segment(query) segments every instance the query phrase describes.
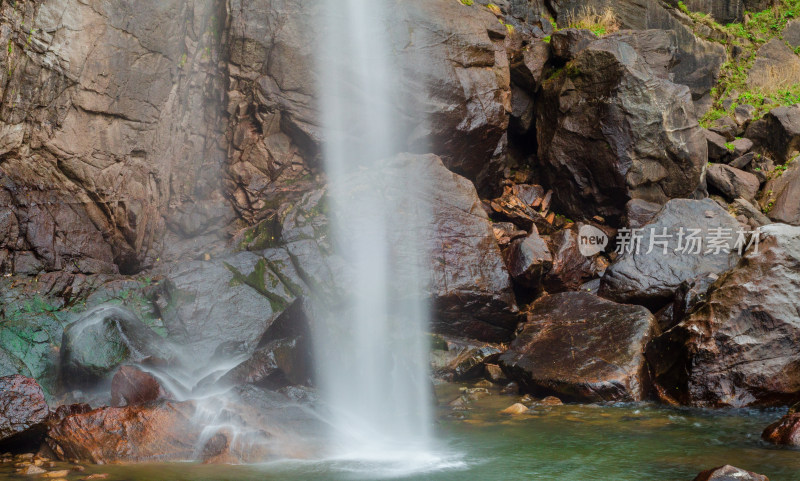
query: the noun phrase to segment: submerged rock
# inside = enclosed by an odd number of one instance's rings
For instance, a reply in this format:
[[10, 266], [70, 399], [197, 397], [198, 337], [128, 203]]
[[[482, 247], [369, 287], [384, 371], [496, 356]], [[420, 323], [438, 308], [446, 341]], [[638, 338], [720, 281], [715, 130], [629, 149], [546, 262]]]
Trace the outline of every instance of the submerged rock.
[[49, 410], [42, 389], [33, 379], [18, 375], [13, 375], [0, 378], [0, 452], [36, 450], [45, 433]]
[[545, 297], [534, 303], [520, 334], [511, 344], [509, 350], [501, 355], [500, 363], [509, 378], [516, 380], [524, 390], [536, 395], [555, 395], [563, 399], [577, 401], [636, 401], [644, 399], [647, 389], [647, 375], [643, 349], [647, 342], [659, 332], [655, 318], [644, 307], [618, 304], [581, 292], [568, 292]]
[[648, 345], [647, 357], [657, 384], [668, 399], [683, 404], [701, 406], [719, 406], [782, 405], [800, 400], [800, 375], [796, 368], [800, 360], [797, 346], [800, 341], [800, 321], [797, 316], [796, 301], [800, 294], [800, 227], [775, 224], [763, 227], [757, 253], [752, 247], [736, 268], [724, 274], [711, 286], [705, 302], [691, 312], [688, 317]]
[[748, 471], [729, 465], [724, 466], [705, 471], [699, 474], [693, 481], [770, 481], [766, 476]]
[[800, 446], [800, 414], [796, 413], [790, 413], [766, 428], [761, 435], [762, 439], [773, 444], [779, 445], [796, 446]]

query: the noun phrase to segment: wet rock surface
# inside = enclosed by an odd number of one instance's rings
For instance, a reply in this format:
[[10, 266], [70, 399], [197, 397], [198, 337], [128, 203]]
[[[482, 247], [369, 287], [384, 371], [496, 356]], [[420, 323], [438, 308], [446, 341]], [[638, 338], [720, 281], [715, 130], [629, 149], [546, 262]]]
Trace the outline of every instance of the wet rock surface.
[[164, 399], [170, 399], [170, 395], [153, 375], [145, 372], [133, 366], [121, 366], [112, 379], [111, 386], [111, 405], [114, 407], [137, 406]]
[[[622, 218], [626, 204], [632, 197], [663, 204], [672, 198], [689, 196], [699, 187], [702, 168], [706, 161], [707, 146], [702, 130], [697, 123], [688, 89], [655, 76], [652, 69], [630, 44], [609, 37], [592, 42], [575, 59], [553, 75], [543, 86], [541, 100], [537, 105], [537, 128], [538, 154], [545, 177], [553, 188], [556, 203], [566, 214], [579, 219], [598, 214], [610, 218]], [[649, 93], [645, 98], [637, 93], [641, 88]], [[654, 143], [662, 147], [653, 149]]]
[[214, 418], [206, 418], [204, 401], [164, 402], [142, 406], [109, 407], [69, 416], [50, 428], [45, 442], [60, 459], [77, 460], [99, 464], [118, 463], [139, 463], [192, 460], [198, 457], [208, 463], [250, 463], [288, 456], [293, 457], [307, 455], [315, 449], [313, 443], [305, 439], [311, 430], [319, 428], [308, 413], [283, 395], [250, 386], [243, 386], [213, 399], [212, 404], [219, 408], [217, 421], [225, 421], [210, 432], [203, 429], [208, 422], [213, 425]]
[[753, 246], [738, 266], [720, 277], [711, 287], [707, 301], [691, 312], [687, 318], [652, 342], [646, 353], [657, 383], [669, 397], [683, 404], [703, 406], [722, 406], [779, 405], [797, 401], [800, 382], [794, 367], [797, 362], [796, 340], [799, 334], [793, 298], [798, 288], [798, 273], [800, 229], [778, 223], [764, 227], [757, 253]]
[[790, 446], [800, 446], [800, 413], [789, 414], [767, 427], [762, 434], [762, 439], [772, 444]]
[[770, 481], [766, 476], [748, 471], [729, 465], [724, 466], [705, 471], [699, 474], [693, 481], [732, 481], [736, 480], [749, 481]]
[[[637, 250], [633, 232], [628, 234], [628, 241], [618, 242], [618, 246], [624, 245], [626, 250], [608, 269], [602, 280], [600, 295], [620, 302], [664, 303], [671, 298], [680, 284], [687, 280], [703, 274], [720, 274], [735, 266], [739, 258], [738, 249], [734, 249], [741, 226], [726, 210], [710, 199], [700, 201], [677, 199], [671, 201], [647, 224], [642, 227]], [[719, 229], [721, 249], [707, 244], [713, 229]]]
[[553, 395], [573, 401], [634, 401], [643, 399], [647, 391], [647, 370], [642, 352], [646, 343], [659, 332], [655, 318], [644, 307], [617, 304], [583, 292], [557, 294], [542, 298], [534, 303], [520, 334], [511, 344], [508, 351], [501, 355], [500, 363], [507, 375], [518, 382], [523, 389], [537, 395]]
[[167, 360], [174, 355], [168, 342], [149, 328], [130, 311], [114, 306], [102, 306], [86, 313], [82, 319], [71, 324], [64, 332], [61, 350], [61, 374], [64, 384], [78, 388], [92, 388], [98, 385], [110, 382], [117, 367], [126, 362], [139, 362], [151, 357]]
[[37, 448], [46, 429], [46, 422], [50, 413], [42, 389], [33, 379], [18, 375], [0, 377], [0, 451], [6, 452], [11, 451], [21, 452]]

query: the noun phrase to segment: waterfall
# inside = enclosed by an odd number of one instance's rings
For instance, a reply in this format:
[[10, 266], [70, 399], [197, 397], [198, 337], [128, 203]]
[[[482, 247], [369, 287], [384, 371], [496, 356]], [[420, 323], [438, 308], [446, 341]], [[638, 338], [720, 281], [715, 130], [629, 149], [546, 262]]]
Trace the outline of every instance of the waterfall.
[[432, 417], [431, 385], [428, 373], [428, 342], [426, 336], [430, 309], [425, 298], [430, 266], [419, 233], [430, 221], [430, 213], [420, 198], [428, 188], [423, 178], [415, 178], [394, 160], [391, 176], [387, 171], [392, 153], [404, 150], [406, 131], [398, 120], [398, 106], [402, 104], [398, 58], [392, 50], [390, 8], [385, 0], [323, 0], [317, 61], [324, 165], [328, 181], [332, 245], [348, 273], [340, 276], [336, 293], [325, 300], [315, 299], [316, 322], [313, 326], [318, 382], [331, 419], [330, 445], [335, 448], [334, 455], [380, 458], [425, 453], [430, 449]]

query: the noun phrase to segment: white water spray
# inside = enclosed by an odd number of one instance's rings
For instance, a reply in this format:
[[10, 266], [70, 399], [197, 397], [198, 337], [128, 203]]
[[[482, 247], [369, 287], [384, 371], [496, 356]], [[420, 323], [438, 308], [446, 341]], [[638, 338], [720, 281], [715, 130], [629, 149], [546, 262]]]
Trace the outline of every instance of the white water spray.
[[431, 386], [428, 374], [428, 347], [425, 334], [429, 317], [426, 293], [429, 267], [419, 233], [431, 218], [421, 198], [427, 188], [424, 178], [416, 178], [397, 160], [385, 160], [401, 148], [405, 133], [397, 120], [397, 106], [403, 102], [398, 85], [399, 72], [389, 36], [391, 18], [385, 0], [324, 0], [318, 60], [324, 163], [328, 179], [331, 231], [336, 252], [352, 270], [346, 277], [348, 285], [338, 285], [335, 306], [317, 301], [314, 331], [319, 386], [331, 414], [331, 455], [377, 461], [422, 461], [430, 453], [432, 416]]

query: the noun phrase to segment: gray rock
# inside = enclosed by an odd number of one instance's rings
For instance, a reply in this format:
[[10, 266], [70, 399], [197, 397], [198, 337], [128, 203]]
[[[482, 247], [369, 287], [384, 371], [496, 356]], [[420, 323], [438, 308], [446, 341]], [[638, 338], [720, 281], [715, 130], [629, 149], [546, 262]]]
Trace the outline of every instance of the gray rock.
[[800, 225], [800, 204], [798, 200], [800, 196], [800, 162], [796, 159], [788, 163], [788, 169], [784, 171], [775, 171], [771, 179], [765, 184], [760, 201], [762, 207], [767, 213], [768, 217], [774, 221], [795, 225]]
[[584, 30], [571, 28], [567, 28], [556, 32], [552, 35], [551, 40], [552, 54], [555, 59], [564, 62], [574, 59], [578, 54], [592, 42], [597, 40], [597, 36], [588, 30]]
[[728, 142], [723, 136], [709, 130], [704, 130], [704, 132], [708, 147], [708, 159], [712, 162], [723, 162], [729, 158], [732, 154], [732, 150], [727, 147]]
[[789, 44], [792, 48], [796, 48], [800, 47], [800, 20], [793, 20], [788, 22], [783, 32], [783, 40]]
[[628, 222], [627, 223], [628, 227], [632, 229], [641, 227], [649, 223], [661, 210], [663, 206], [659, 204], [650, 202], [640, 199], [632, 199], [626, 204], [627, 218]]
[[0, 377], [18, 374], [29, 377], [31, 374], [24, 362], [14, 356], [6, 350], [0, 347]]
[[292, 288], [283, 284], [279, 272], [275, 272], [267, 259], [250, 252], [242, 252], [220, 260], [187, 262], [174, 265], [168, 270], [168, 280], [164, 282], [156, 300], [170, 338], [194, 354], [200, 366], [208, 360], [220, 345], [230, 343], [239, 345], [241, 354], [252, 353], [264, 333], [295, 298]]
[[122, 364], [140, 362], [148, 358], [153, 358], [163, 361], [170, 361], [175, 353], [168, 343], [129, 311], [123, 308], [111, 305], [104, 305], [87, 311], [81, 319], [69, 325], [63, 333], [61, 348], [61, 380], [68, 387], [83, 389], [90, 389], [110, 383], [116, 369]]
[[736, 158], [729, 163], [728, 166], [738, 169], [744, 169], [748, 167], [755, 158], [757, 154], [753, 152], [750, 152], [746, 154]]
[[737, 124], [741, 126], [746, 126], [753, 118], [756, 109], [753, 105], [745, 104], [738, 104], [734, 110], [734, 118]]
[[742, 198], [737, 198], [731, 203], [730, 207], [734, 214], [738, 216], [741, 215], [748, 219], [748, 224], [753, 228], [759, 227], [773, 222], [750, 202]]
[[736, 121], [728, 116], [724, 116], [715, 120], [708, 130], [723, 137], [728, 142], [734, 141], [736, 136], [739, 134], [740, 128]]
[[742, 156], [749, 152], [753, 148], [754, 144], [750, 139], [744, 138], [740, 138], [735, 140], [730, 144], [733, 148], [732, 156], [734, 159]]
[[773, 158], [777, 163], [781, 164], [792, 158], [792, 153], [800, 150], [800, 105], [775, 108], [758, 121], [751, 123], [747, 130], [746, 136], [754, 141], [762, 153]]
[[733, 167], [723, 164], [713, 164], [707, 168], [707, 180], [710, 189], [718, 191], [730, 201], [736, 198], [740, 197], [753, 202], [761, 184], [755, 175]]
[[[681, 283], [702, 274], [720, 274], [735, 266], [740, 256], [734, 248], [740, 226], [731, 215], [712, 200], [690, 200], [676, 199], [667, 203], [658, 215], [642, 229], [639, 252], [625, 252], [610, 266], [602, 280], [600, 295], [619, 302], [664, 303], [673, 297], [676, 290]], [[718, 252], [705, 253], [710, 249], [707, 241], [711, 236], [711, 229], [728, 229], [731, 238], [723, 243], [731, 252], [722, 249]], [[688, 238], [693, 229], [697, 229], [696, 237], [703, 241], [698, 254], [694, 248], [685, 249], [689, 246]], [[679, 249], [680, 229], [684, 230], [683, 246]], [[655, 237], [663, 234], [665, 229], [668, 238]], [[661, 243], [665, 241], [667, 245], [666, 252]], [[648, 254], [652, 242], [653, 250]]]
[[550, 60], [552, 55], [551, 44], [539, 39], [534, 39], [529, 47], [522, 52], [522, 58], [520, 62], [511, 65], [511, 74], [513, 82], [532, 92], [537, 90], [542, 80], [542, 76], [545, 66]]
[[796, 301], [800, 291], [800, 228], [781, 224], [763, 226], [758, 249], [752, 246], [738, 266], [720, 277], [709, 292], [707, 301], [694, 311], [682, 322], [653, 341], [646, 352], [656, 380], [665, 396], [683, 404], [702, 406], [716, 406], [786, 405], [800, 400], [797, 388], [800, 378], [796, 368], [800, 355], [796, 347], [800, 339], [800, 323], [796, 315]]

